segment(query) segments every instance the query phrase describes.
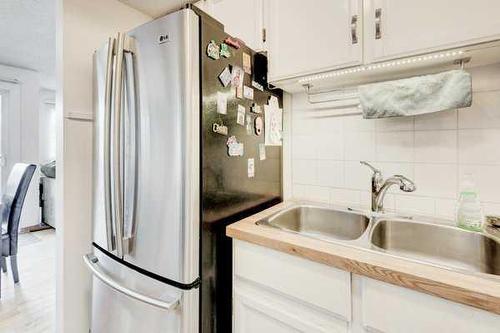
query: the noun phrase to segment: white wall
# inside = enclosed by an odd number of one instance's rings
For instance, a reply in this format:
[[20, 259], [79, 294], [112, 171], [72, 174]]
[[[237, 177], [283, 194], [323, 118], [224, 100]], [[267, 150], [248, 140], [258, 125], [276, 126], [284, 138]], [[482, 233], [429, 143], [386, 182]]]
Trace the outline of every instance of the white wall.
[[57, 200], [57, 223], [59, 227], [57, 235], [57, 332], [87, 333], [89, 329], [90, 309], [90, 275], [83, 263], [82, 256], [91, 250], [91, 198], [92, 122], [88, 119], [92, 114], [92, 77], [93, 73], [92, 58], [94, 50], [102, 45], [108, 37], [120, 30], [127, 30], [149, 20], [147, 16], [115, 0], [58, 0], [57, 49], [57, 78], [56, 111], [58, 121], [57, 160], [57, 197], [63, 200]]
[[359, 164], [360, 160], [370, 161], [388, 176], [400, 173], [414, 180], [418, 191], [406, 195], [396, 188], [385, 198], [386, 207], [401, 212], [422, 214], [453, 219], [460, 180], [465, 172], [472, 172], [479, 188], [485, 212], [500, 214], [500, 65], [470, 69], [473, 80], [473, 107], [460, 110], [453, 110], [415, 117], [372, 120], [363, 120], [361, 116], [321, 117], [326, 111], [313, 110], [303, 94], [293, 95], [291, 135], [292, 139], [292, 194], [297, 198], [347, 205], [360, 205], [369, 208], [371, 171]]

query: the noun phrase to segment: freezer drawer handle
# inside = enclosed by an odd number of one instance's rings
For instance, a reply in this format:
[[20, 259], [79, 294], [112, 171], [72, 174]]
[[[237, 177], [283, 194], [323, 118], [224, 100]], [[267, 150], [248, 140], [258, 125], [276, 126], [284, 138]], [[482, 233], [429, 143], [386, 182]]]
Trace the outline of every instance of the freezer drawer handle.
[[165, 310], [173, 310], [177, 308], [180, 303], [179, 299], [171, 302], [167, 302], [146, 296], [143, 295], [135, 291], [129, 289], [114, 280], [99, 268], [98, 263], [98, 258], [91, 254], [86, 254], [84, 257], [84, 261], [93, 274], [100, 280], [107, 285], [113, 289], [127, 296], [137, 300]]

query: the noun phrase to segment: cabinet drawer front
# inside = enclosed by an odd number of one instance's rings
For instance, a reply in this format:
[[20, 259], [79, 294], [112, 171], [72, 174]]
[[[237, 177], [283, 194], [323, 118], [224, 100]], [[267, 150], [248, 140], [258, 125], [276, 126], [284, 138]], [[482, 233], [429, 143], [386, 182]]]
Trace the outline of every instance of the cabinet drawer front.
[[347, 321], [351, 321], [351, 277], [350, 273], [304, 259], [248, 243], [234, 240], [234, 276], [252, 281], [260, 285], [268, 287], [285, 295], [308, 303], [328, 311]]
[[405, 332], [409, 333], [416, 332], [465, 333], [475, 332], [482, 333], [498, 332], [500, 325], [500, 316], [481, 310], [404, 288], [399, 287], [367, 278], [362, 278], [362, 303], [363, 325], [367, 331], [394, 333]]
[[272, 290], [242, 279], [236, 278], [234, 285], [234, 331], [237, 333], [271, 332], [275, 333], [288, 332], [331, 333], [347, 333], [349, 328], [349, 322], [319, 308], [275, 292]]

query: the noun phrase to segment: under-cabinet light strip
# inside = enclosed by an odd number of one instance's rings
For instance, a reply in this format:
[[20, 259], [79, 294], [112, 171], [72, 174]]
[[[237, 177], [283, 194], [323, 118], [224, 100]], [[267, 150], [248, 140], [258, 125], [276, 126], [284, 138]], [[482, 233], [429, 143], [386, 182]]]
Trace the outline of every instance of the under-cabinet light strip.
[[317, 80], [320, 80], [359, 72], [379, 69], [389, 67], [398, 66], [416, 63], [418, 62], [434, 60], [442, 58], [446, 58], [461, 55], [465, 52], [460, 50], [458, 51], [454, 51], [439, 53], [432, 55], [421, 56], [399, 60], [363, 66], [342, 70], [321, 74], [319, 74], [303, 78], [297, 81], [300, 83], [305, 83]]

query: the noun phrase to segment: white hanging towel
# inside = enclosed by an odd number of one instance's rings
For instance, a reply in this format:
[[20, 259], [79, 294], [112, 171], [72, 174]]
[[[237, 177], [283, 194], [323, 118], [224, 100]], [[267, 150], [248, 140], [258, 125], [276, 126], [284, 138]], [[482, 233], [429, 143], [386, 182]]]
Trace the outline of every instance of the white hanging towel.
[[470, 107], [472, 102], [472, 84], [471, 75], [463, 70], [453, 70], [436, 74], [420, 76], [411, 78], [377, 83], [364, 85], [359, 87], [359, 96], [364, 118], [368, 119], [407, 116], [411, 116], [458, 108]]

